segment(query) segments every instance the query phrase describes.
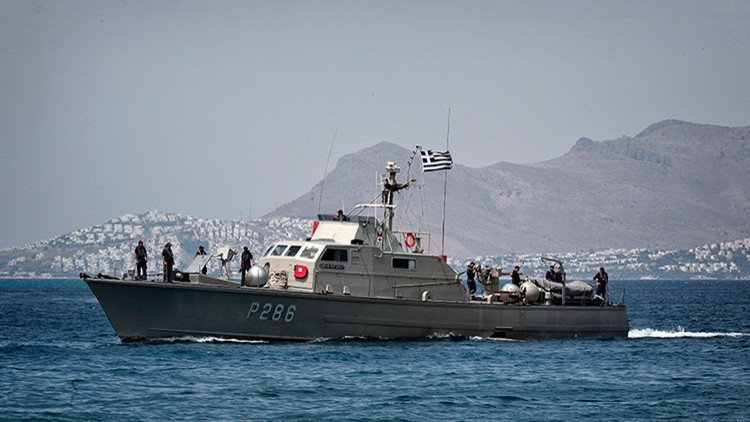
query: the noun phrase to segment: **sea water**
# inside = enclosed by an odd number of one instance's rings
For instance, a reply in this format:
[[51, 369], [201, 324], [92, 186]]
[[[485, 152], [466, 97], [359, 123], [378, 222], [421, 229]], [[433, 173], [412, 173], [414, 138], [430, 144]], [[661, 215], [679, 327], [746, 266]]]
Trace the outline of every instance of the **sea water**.
[[394, 341], [353, 339], [312, 341], [307, 343], [231, 341], [208, 338], [179, 338], [124, 345], [116, 337], [102, 310], [84, 282], [76, 280], [0, 280], [0, 419], [115, 420], [196, 419], [245, 420], [291, 419], [296, 420], [606, 420], [750, 420], [750, 282], [724, 281], [611, 281], [610, 292], [617, 301], [623, 289], [631, 326], [628, 338], [605, 339], [585, 338], [517, 341], [476, 338], [434, 338]]

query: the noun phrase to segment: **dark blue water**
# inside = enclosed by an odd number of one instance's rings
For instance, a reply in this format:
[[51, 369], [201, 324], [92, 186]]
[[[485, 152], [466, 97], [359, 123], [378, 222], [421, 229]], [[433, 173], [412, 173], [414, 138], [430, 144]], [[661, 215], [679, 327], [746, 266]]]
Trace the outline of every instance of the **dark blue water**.
[[264, 420], [272, 419], [423, 420], [445, 419], [458, 420], [597, 420], [750, 420], [750, 282], [611, 282], [614, 293], [625, 287], [631, 325], [630, 338], [523, 341], [442, 338], [413, 341], [368, 341], [356, 340], [284, 343], [221, 342], [210, 339], [189, 339], [121, 345], [88, 287], [79, 281], [0, 281], [0, 419], [128, 420], [179, 419]]

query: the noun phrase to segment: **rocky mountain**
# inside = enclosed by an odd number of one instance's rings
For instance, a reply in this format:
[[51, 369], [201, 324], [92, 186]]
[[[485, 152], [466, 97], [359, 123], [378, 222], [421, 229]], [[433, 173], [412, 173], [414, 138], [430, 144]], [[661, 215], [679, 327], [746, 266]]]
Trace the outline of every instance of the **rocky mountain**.
[[[456, 162], [449, 174], [447, 211], [446, 252], [459, 256], [512, 253], [593, 251], [613, 248], [686, 249], [695, 245], [750, 237], [750, 126], [734, 128], [668, 120], [651, 125], [636, 136], [600, 141], [581, 137], [565, 155], [547, 161], [523, 165], [504, 162], [476, 169]], [[326, 212], [362, 202], [379, 201], [376, 175], [383, 174], [386, 161], [394, 161], [402, 167], [401, 178], [413, 177], [418, 180], [417, 187], [402, 193], [398, 199], [398, 227], [404, 230], [431, 232], [431, 249], [439, 248], [440, 218], [443, 176], [441, 172], [422, 174], [419, 158], [409, 165], [411, 151], [390, 143], [382, 143], [341, 158], [333, 171], [307, 193], [275, 210], [266, 217], [314, 217], [321, 186], [324, 182], [322, 209]]]
[[[24, 278], [75, 277], [81, 272], [121, 275], [125, 270], [134, 268], [133, 250], [139, 239], [143, 240], [149, 255], [148, 272], [153, 273], [161, 272], [161, 252], [166, 242], [172, 242], [176, 260], [175, 268], [186, 268], [192, 260], [199, 245], [203, 245], [209, 253], [225, 245], [240, 252], [247, 245], [256, 258], [264, 252], [263, 248], [279, 239], [301, 239], [309, 236], [311, 221], [288, 218], [278, 218], [269, 220], [231, 221], [197, 218], [191, 216], [155, 211], [142, 214], [127, 214], [97, 226], [80, 229], [53, 239], [20, 247], [0, 249], [0, 278], [20, 277]], [[218, 264], [212, 260], [209, 267], [213, 271], [218, 271]], [[237, 259], [234, 260], [234, 269], [238, 268]]]

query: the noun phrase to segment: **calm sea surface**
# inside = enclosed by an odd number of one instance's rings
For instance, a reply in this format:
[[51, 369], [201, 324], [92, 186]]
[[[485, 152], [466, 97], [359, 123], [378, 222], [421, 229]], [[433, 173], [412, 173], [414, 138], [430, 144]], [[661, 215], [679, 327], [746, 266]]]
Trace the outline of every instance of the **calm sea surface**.
[[179, 419], [262, 420], [272, 419], [421, 420], [443, 419], [460, 420], [659, 420], [750, 420], [750, 282], [684, 281], [611, 281], [611, 290], [617, 297], [624, 287], [631, 327], [629, 338], [526, 341], [436, 338], [411, 341], [381, 341], [346, 340], [300, 343], [231, 342], [208, 338], [190, 338], [121, 345], [91, 292], [82, 281], [0, 280], [0, 419], [128, 420]]

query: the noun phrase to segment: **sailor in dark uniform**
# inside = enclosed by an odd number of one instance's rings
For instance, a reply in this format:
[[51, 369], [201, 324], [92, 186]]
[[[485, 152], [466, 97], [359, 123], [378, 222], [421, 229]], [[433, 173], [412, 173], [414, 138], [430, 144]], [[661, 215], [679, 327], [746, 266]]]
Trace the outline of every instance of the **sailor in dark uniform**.
[[514, 269], [511, 274], [512, 283], [515, 285], [520, 287], [521, 283], [520, 272], [520, 266], [515, 266]]
[[473, 261], [468, 264], [466, 272], [467, 276], [467, 285], [470, 294], [474, 294], [477, 289], [475, 281], [476, 269], [475, 264]]
[[247, 246], [245, 246], [241, 255], [240, 264], [241, 262], [241, 272], [242, 274], [241, 285], [246, 285], [245, 277], [248, 270], [252, 267], [252, 263], [253, 255], [249, 250]]
[[147, 280], [147, 251], [141, 239], [136, 247], [134, 251], [137, 269], [137, 275], [136, 279], [141, 280]]
[[597, 273], [592, 279], [596, 282], [597, 291], [596, 289], [596, 294], [606, 299], [606, 289], [608, 282], [608, 275], [605, 270], [604, 267], [600, 267], [599, 271]]
[[171, 248], [172, 244], [168, 242], [165, 246], [162, 252], [163, 268], [163, 278], [164, 282], [171, 283], [173, 282], [173, 276], [174, 256]]
[[[201, 245], [196, 253], [196, 256], [202, 256], [207, 255], [207, 254], [203, 246]], [[203, 275], [207, 274], [207, 267], [204, 265], [204, 266], [201, 271]]]
[[564, 274], [562, 268], [563, 267], [558, 267], [557, 271], [555, 274], [555, 281], [559, 283], [563, 283], [564, 278]]
[[552, 282], [556, 281], [556, 276], [554, 270], [554, 265], [551, 265], [545, 276], [545, 279], [548, 281], [552, 281]]

